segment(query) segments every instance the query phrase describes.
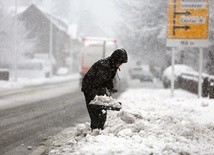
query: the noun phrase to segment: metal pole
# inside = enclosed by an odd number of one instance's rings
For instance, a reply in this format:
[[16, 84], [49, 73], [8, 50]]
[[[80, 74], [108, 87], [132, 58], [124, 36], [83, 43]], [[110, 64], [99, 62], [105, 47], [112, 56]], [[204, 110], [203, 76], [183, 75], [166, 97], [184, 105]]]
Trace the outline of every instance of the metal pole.
[[199, 74], [198, 89], [198, 97], [201, 98], [202, 96], [202, 75], [203, 61], [203, 49], [201, 48], [199, 48]]
[[171, 74], [172, 72], [171, 77], [171, 97], [174, 97], [174, 71], [175, 57], [175, 49], [176, 48], [172, 47], [172, 57], [171, 61], [172, 67]]
[[50, 27], [49, 42], [49, 55], [50, 69], [51, 67], [50, 72], [50, 77], [54, 76], [53, 75], [53, 68], [52, 64], [53, 52], [53, 30], [52, 17], [50, 17]]
[[15, 51], [14, 56], [15, 54], [14, 67], [14, 79], [16, 83], [17, 81], [17, 60], [18, 62], [17, 58], [18, 60], [17, 46], [17, 0], [15, 0], [15, 37], [14, 35], [15, 39], [14, 46], [15, 50], [13, 51]]
[[115, 51], [118, 47], [117, 42], [117, 40], [114, 40], [115, 46]]
[[105, 58], [106, 50], [106, 39], [103, 43], [103, 58]]
[[4, 10], [4, 6], [0, 1], [0, 11], [1, 9], [3, 13]]

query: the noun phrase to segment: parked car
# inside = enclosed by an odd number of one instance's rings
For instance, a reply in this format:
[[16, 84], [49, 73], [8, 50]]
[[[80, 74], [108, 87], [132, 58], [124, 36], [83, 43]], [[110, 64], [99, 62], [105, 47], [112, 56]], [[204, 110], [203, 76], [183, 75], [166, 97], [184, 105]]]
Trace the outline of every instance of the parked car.
[[[186, 65], [182, 64], [175, 64], [174, 67], [174, 84], [175, 88], [179, 88], [179, 76], [183, 73], [190, 72], [194, 72], [196, 71], [192, 68]], [[171, 85], [171, 80], [172, 70], [172, 66], [168, 66], [170, 67], [165, 68], [162, 75], [162, 80], [164, 88], [169, 88]]]
[[208, 91], [209, 93], [209, 98], [213, 99], [214, 97], [214, 76], [210, 76], [209, 81]]
[[151, 72], [147, 71], [145, 71], [145, 73], [144, 71], [140, 77], [140, 81], [143, 82], [153, 82], [153, 76]]
[[131, 68], [129, 71], [130, 77], [133, 79], [140, 79], [140, 77], [141, 77], [143, 73], [143, 69], [140, 67], [133, 67], [135, 68]]

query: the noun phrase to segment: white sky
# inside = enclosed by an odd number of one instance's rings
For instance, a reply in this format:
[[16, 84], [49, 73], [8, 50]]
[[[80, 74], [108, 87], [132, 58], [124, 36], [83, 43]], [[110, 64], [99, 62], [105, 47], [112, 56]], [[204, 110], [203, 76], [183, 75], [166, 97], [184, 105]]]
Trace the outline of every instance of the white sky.
[[115, 5], [114, 0], [84, 0], [86, 1], [86, 5], [90, 6], [90, 9], [95, 15], [98, 20], [98, 22], [104, 26], [110, 27], [114, 25], [117, 21], [119, 17], [118, 12]]
[[[22, 5], [28, 6], [33, 3], [39, 6], [44, 7], [44, 9], [51, 12], [60, 17], [64, 20], [65, 19], [67, 19], [68, 23], [77, 24], [81, 17], [86, 16], [86, 18], [81, 18], [84, 19], [93, 20], [94, 23], [95, 21], [95, 25], [99, 25], [107, 34], [114, 36], [114, 34], [113, 30], [117, 23], [120, 18], [119, 14], [119, 10], [115, 4], [114, 0], [56, 0], [58, 1], [50, 0], [21, 0], [17, 2], [19, 3], [17, 4]], [[8, 5], [15, 5], [14, 1], [12, 0], [8, 0]]]
[[[82, 11], [87, 11], [91, 13], [93, 13], [92, 14], [97, 25], [98, 25], [103, 29], [109, 34], [112, 35], [114, 27], [117, 23], [120, 17], [119, 16], [119, 10], [116, 8], [114, 0], [83, 0], [78, 3], [83, 5], [80, 5], [80, 9], [78, 10], [77, 11], [77, 16], [82, 8]], [[81, 16], [83, 15], [85, 14], [81, 14]], [[76, 1], [75, 2], [76, 4]]]
[[[51, 11], [57, 13], [58, 12], [58, 15], [61, 15], [61, 17], [66, 19], [66, 18], [70, 20], [69, 23], [76, 23], [81, 17], [89, 15], [90, 13], [93, 15], [92, 17], [88, 16], [88, 19], [93, 19], [93, 23], [95, 21], [97, 25], [98, 25], [108, 33], [113, 34], [112, 30], [119, 19], [119, 12], [116, 8], [114, 0], [71, 0], [70, 2], [65, 0], [61, 0], [61, 4], [60, 1], [58, 3], [61, 5], [55, 5], [54, 6], [54, 10]], [[50, 10], [51, 4], [53, 8], [53, 1], [54, 0], [43, 0], [43, 5], [46, 9]], [[71, 5], [69, 10], [68, 12], [68, 7], [65, 5]], [[59, 11], [56, 11], [57, 7], [58, 6]], [[65, 12], [67, 13], [63, 13], [63, 11]], [[64, 16], [68, 15], [67, 16], [67, 17]], [[39, 0], [34, 0], [37, 1]]]

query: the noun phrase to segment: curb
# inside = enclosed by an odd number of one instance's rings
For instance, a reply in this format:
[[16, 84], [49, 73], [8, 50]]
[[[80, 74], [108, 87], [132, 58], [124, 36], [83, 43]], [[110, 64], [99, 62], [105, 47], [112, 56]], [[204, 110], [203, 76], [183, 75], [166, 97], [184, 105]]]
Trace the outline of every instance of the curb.
[[41, 146], [39, 147], [30, 154], [31, 155], [46, 155], [47, 149], [45, 146]]

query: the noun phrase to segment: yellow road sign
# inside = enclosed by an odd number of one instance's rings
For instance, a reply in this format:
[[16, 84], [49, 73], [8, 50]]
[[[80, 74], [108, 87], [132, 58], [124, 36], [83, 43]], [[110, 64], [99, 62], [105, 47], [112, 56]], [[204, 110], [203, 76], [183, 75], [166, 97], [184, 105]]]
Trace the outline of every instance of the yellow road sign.
[[208, 9], [208, 0], [169, 0], [168, 15], [168, 27], [167, 38], [170, 39], [207, 39], [208, 37]]

